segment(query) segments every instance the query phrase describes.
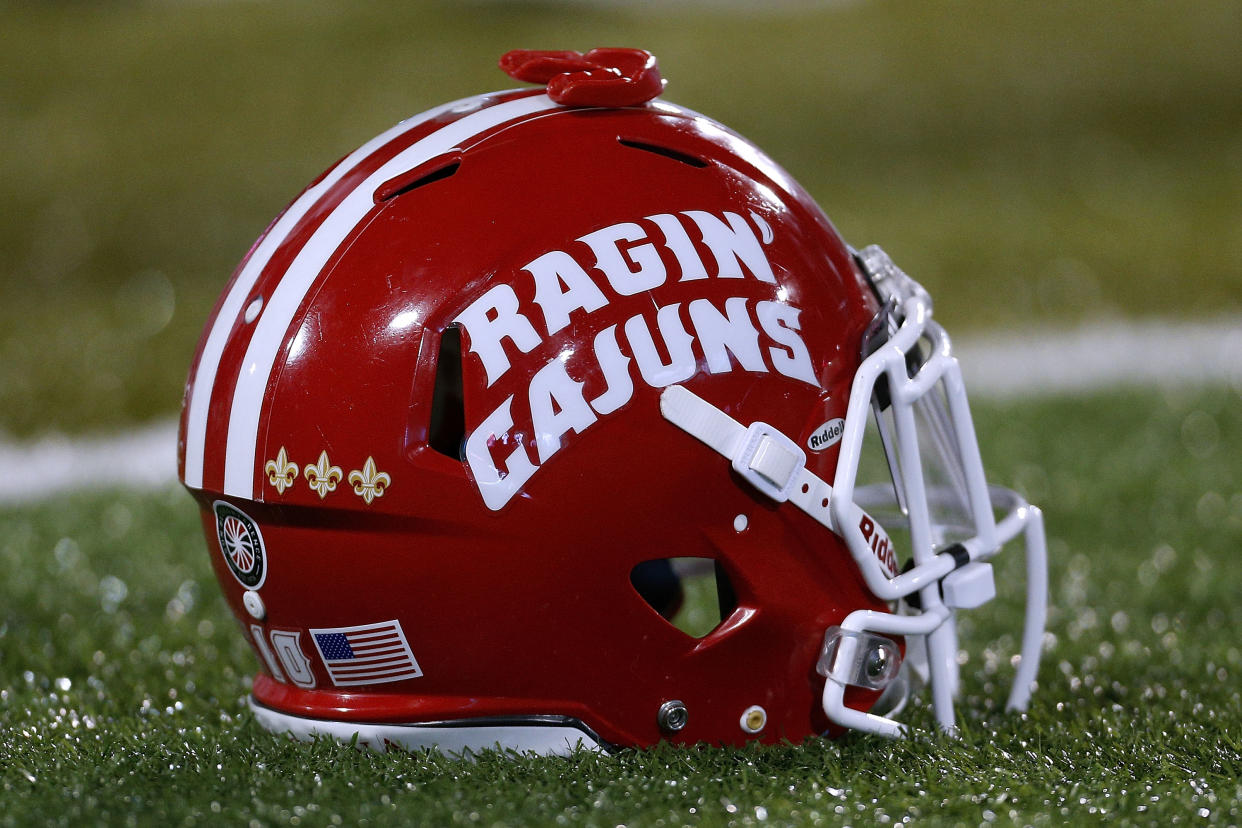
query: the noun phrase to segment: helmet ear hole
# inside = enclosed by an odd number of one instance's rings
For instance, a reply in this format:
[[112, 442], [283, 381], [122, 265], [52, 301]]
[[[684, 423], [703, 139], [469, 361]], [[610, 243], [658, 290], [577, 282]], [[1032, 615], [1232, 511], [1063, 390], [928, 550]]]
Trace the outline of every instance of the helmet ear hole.
[[691, 637], [702, 638], [713, 632], [738, 604], [733, 586], [720, 562], [710, 558], [682, 557], [650, 560], [636, 565], [630, 575], [631, 584], [646, 603], [670, 624]]
[[630, 575], [631, 584], [647, 604], [666, 620], [672, 619], [680, 609], [684, 601], [684, 591], [681, 584], [681, 580], [672, 567], [672, 559], [657, 559], [643, 562], [634, 567]]

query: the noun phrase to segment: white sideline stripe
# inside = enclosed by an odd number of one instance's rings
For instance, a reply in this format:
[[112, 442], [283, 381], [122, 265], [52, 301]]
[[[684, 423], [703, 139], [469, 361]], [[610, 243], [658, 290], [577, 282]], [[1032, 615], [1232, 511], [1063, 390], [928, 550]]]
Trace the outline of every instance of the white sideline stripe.
[[88, 489], [123, 488], [150, 490], [166, 487], [176, 481], [176, 454], [177, 422], [169, 419], [118, 434], [68, 437], [61, 435], [50, 435], [27, 443], [18, 443], [0, 440], [0, 482], [0, 504], [17, 504], [37, 502], [65, 492]]
[[558, 107], [547, 95], [535, 95], [488, 107], [449, 124], [414, 143], [385, 164], [347, 195], [307, 240], [262, 309], [242, 363], [240, 375], [234, 391], [225, 450], [224, 494], [248, 498], [253, 497], [258, 430], [265, 392], [280, 346], [301, 302], [331, 256], [357, 224], [374, 208], [373, 193], [377, 187], [398, 174], [416, 167], [464, 142], [473, 136], [517, 118]]
[[400, 123], [368, 142], [341, 161], [319, 182], [305, 191], [277, 220], [252, 254], [227, 295], [206, 341], [193, 383], [187, 418], [186, 455], [186, 481], [197, 489], [202, 483], [208, 411], [220, 360], [230, 332], [258, 278], [282, 242], [326, 192], [373, 153], [392, 140], [456, 105], [451, 103], [424, 112]]
[[[1103, 323], [1055, 334], [1049, 331], [964, 337], [953, 346], [962, 360], [968, 392], [974, 399], [1003, 398], [1071, 393], [1122, 387], [1190, 387], [1228, 383], [1242, 392], [1242, 315], [1193, 324], [1157, 321]], [[176, 420], [168, 420], [114, 435], [72, 437], [54, 435], [23, 443], [0, 440], [0, 504], [30, 503], [73, 490], [123, 487], [142, 490], [163, 488], [176, 482]]]
[[977, 397], [1008, 398], [1032, 394], [1072, 393], [1119, 386], [1179, 387], [1229, 383], [1242, 391], [1242, 316], [1228, 316], [1194, 323], [1159, 320], [1117, 321], [1101, 322], [1066, 331], [1037, 330], [994, 333], [967, 338], [953, 344], [961, 363], [968, 393]]

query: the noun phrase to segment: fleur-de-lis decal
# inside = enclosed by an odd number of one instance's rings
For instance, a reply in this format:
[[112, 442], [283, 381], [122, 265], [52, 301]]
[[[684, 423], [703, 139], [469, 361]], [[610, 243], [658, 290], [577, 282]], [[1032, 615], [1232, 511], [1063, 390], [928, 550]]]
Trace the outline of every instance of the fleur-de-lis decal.
[[304, 467], [304, 474], [310, 487], [318, 493], [321, 499], [325, 498], [327, 493], [335, 490], [337, 484], [342, 478], [342, 472], [340, 467], [330, 464], [326, 451], [322, 451], [315, 466], [309, 464]]
[[368, 456], [362, 470], [354, 470], [350, 472], [348, 479], [354, 487], [354, 492], [363, 498], [366, 503], [370, 504], [375, 498], [383, 495], [386, 488], [391, 482], [391, 478], [387, 473], [378, 471], [373, 457]]
[[269, 481], [277, 490], [278, 494], [283, 494], [286, 489], [292, 485], [298, 474], [297, 465], [289, 461], [285, 447], [281, 446], [275, 460], [268, 460], [263, 468], [268, 476]]

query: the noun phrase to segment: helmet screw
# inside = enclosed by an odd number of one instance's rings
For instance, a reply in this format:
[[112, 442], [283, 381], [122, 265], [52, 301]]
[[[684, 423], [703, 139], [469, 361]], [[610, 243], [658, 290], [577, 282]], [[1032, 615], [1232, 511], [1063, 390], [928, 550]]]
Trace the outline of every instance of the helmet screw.
[[687, 724], [688, 712], [685, 704], [679, 700], [671, 700], [663, 703], [658, 710], [657, 719], [660, 729], [668, 733], [676, 733], [682, 730]]
[[747, 733], [752, 734], [756, 734], [763, 730], [767, 722], [767, 715], [765, 709], [758, 705], [752, 705], [745, 710], [742, 715], [739, 723], [742, 730]]
[[887, 649], [883, 647], [875, 647], [868, 653], [864, 667], [865, 672], [867, 677], [872, 680], [878, 680], [886, 676], [888, 672], [891, 660], [890, 655]]
[[264, 620], [266, 613], [265, 605], [257, 591], [251, 590], [247, 590], [243, 595], [243, 604], [248, 613], [255, 619], [260, 621]]

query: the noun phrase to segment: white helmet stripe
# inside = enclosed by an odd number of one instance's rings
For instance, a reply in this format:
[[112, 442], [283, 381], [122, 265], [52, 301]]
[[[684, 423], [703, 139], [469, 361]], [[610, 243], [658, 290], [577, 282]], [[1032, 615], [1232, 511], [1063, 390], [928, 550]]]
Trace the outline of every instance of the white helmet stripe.
[[278, 353], [301, 302], [334, 252], [363, 218], [374, 208], [373, 192], [380, 184], [457, 146], [475, 136], [507, 122], [559, 106], [545, 95], [533, 95], [488, 107], [449, 124], [413, 144], [378, 169], [341, 201], [303, 246], [263, 308], [241, 366], [231, 407], [225, 456], [224, 494], [253, 499], [258, 430], [266, 389]]
[[340, 162], [321, 180], [302, 193], [275, 222], [249, 257], [229, 290], [205, 342], [200, 359], [192, 379], [190, 397], [187, 407], [184, 483], [194, 488], [202, 488], [208, 412], [219, 364], [231, 330], [258, 278], [284, 240], [324, 194], [328, 192], [345, 176], [375, 152], [394, 139], [445, 112], [459, 102], [439, 106], [398, 124], [362, 146]]

